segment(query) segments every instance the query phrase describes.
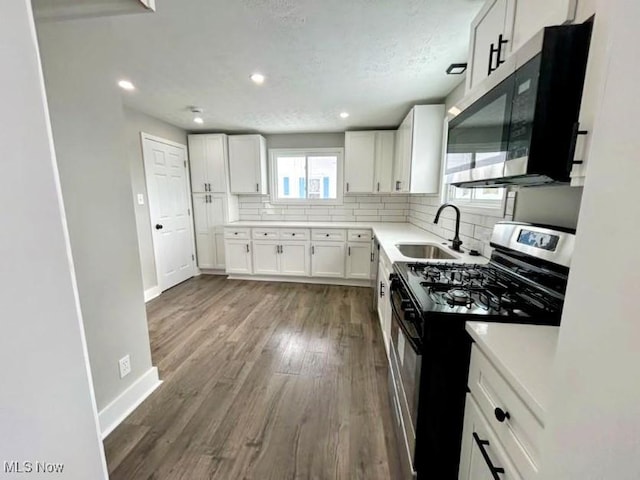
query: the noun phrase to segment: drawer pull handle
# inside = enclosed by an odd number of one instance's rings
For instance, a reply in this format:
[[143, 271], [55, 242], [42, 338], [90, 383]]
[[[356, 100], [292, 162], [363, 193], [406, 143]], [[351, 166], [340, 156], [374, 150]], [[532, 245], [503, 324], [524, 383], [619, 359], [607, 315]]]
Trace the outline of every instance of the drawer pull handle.
[[480, 439], [476, 432], [473, 432], [473, 437], [491, 473], [494, 480], [501, 480], [498, 474], [504, 474], [505, 472], [503, 468], [494, 466], [488, 454], [485, 449], [485, 446], [489, 446], [489, 441]]
[[498, 422], [502, 423], [506, 420], [510, 419], [510, 415], [508, 411], [505, 411], [498, 407], [494, 410], [494, 414]]

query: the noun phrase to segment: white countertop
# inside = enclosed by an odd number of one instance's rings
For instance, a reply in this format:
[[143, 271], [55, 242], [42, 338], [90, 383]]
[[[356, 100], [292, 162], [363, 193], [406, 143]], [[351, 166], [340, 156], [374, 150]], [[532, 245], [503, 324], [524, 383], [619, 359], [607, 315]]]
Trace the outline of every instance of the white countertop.
[[481, 256], [469, 256], [463, 244], [463, 253], [455, 252], [449, 248], [451, 242], [408, 223], [378, 223], [356, 222], [313, 222], [271, 221], [238, 221], [226, 225], [226, 227], [245, 227], [320, 228], [365, 229], [371, 229], [391, 263], [403, 261], [408, 262], [426, 260], [407, 257], [401, 254], [395, 245], [399, 243], [415, 244], [426, 243], [434, 243], [443, 248], [457, 258], [453, 260], [444, 260], [428, 259], [429, 262], [447, 262], [474, 263], [485, 264], [488, 260]]
[[466, 329], [481, 350], [488, 358], [538, 418], [543, 424], [551, 392], [551, 373], [556, 350], [559, 327], [532, 325], [473, 322], [466, 322]]

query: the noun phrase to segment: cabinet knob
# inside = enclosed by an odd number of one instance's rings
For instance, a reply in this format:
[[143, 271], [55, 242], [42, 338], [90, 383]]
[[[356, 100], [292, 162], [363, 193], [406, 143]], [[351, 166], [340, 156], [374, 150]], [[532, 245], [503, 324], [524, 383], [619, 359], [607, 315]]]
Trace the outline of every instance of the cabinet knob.
[[156, 224], [155, 227], [156, 230], [160, 230], [163, 229], [163, 225], [161, 224]]
[[324, 236], [329, 237], [330, 237], [330, 234], [327, 234]]
[[494, 414], [498, 422], [503, 423], [505, 420], [510, 419], [510, 415], [508, 411], [505, 411], [498, 407], [494, 410]]

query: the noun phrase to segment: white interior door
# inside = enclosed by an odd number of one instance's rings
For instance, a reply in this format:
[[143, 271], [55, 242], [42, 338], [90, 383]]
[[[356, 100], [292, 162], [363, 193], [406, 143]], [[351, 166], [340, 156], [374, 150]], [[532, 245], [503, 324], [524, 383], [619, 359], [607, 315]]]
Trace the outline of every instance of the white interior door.
[[188, 181], [186, 162], [186, 147], [168, 143], [154, 137], [143, 135], [143, 150], [149, 207], [153, 237], [156, 266], [159, 287], [163, 291], [193, 276], [194, 271], [193, 232], [190, 213]]

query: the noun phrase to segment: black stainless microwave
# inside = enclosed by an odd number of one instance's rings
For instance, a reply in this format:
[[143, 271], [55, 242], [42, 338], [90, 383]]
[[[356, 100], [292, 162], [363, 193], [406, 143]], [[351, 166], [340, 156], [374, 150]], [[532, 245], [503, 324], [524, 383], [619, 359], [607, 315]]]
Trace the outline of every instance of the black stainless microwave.
[[528, 186], [569, 182], [578, 131], [578, 119], [585, 76], [592, 25], [588, 22], [584, 24], [547, 27], [505, 61], [503, 65], [474, 89], [455, 107], [460, 113], [449, 122], [445, 173], [447, 183], [464, 188], [516, 185]]

